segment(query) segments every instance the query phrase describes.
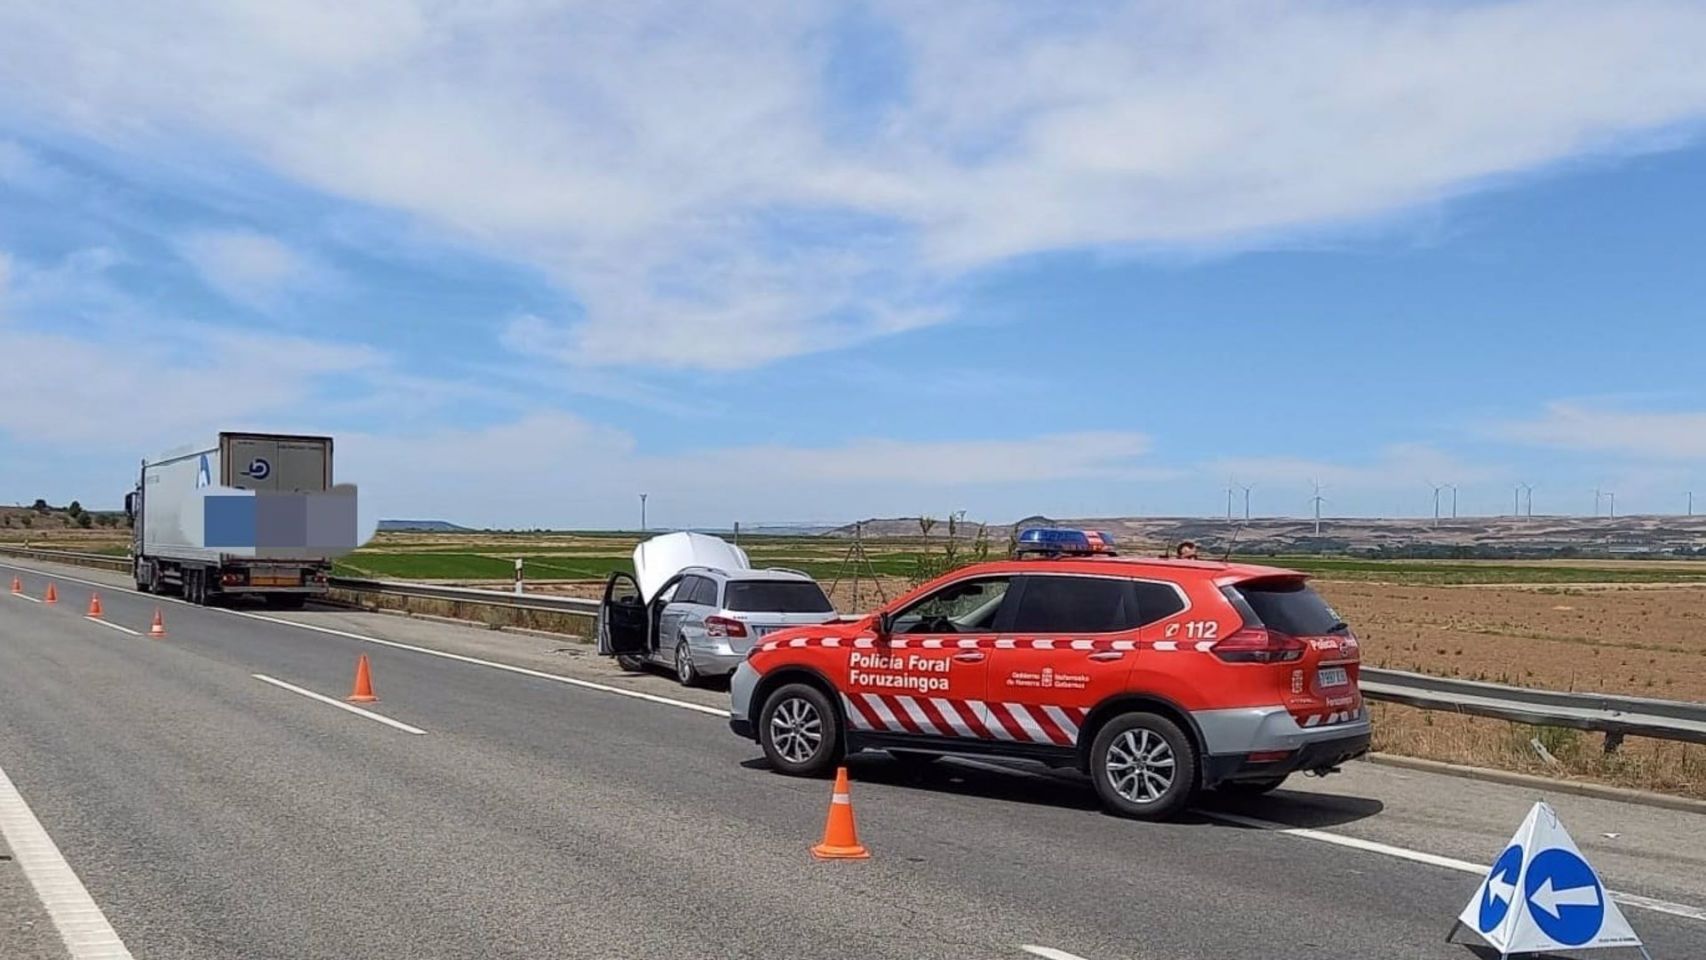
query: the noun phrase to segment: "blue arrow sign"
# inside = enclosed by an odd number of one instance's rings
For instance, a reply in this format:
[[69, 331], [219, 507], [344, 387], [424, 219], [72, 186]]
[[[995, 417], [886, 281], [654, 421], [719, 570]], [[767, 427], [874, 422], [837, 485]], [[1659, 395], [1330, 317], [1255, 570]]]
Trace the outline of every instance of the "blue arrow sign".
[[1526, 902], [1532, 918], [1542, 932], [1560, 944], [1579, 945], [1593, 940], [1599, 932], [1604, 920], [1606, 909], [1605, 895], [1591, 867], [1578, 855], [1568, 850], [1553, 848], [1540, 851], [1530, 861], [1524, 882]]
[[1479, 930], [1484, 934], [1490, 933], [1503, 922], [1515, 897], [1517, 878], [1523, 862], [1523, 847], [1519, 844], [1513, 844], [1504, 851], [1493, 866], [1485, 882], [1477, 917]]

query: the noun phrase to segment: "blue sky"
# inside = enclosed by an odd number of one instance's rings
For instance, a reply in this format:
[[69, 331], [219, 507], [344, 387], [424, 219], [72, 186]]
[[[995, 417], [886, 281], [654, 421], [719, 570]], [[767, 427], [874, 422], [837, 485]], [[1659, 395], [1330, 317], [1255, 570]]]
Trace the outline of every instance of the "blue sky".
[[1706, 389], [1701, 388], [1706, 208], [1706, 7], [1666, 2], [1081, 4], [762, 4], [462, 4], [208, 3], [174, 0], [118, 18], [100, 4], [35, 5], [0, 12], [0, 502], [47, 498], [115, 506], [141, 457], [231, 428], [332, 432], [341, 469], [386, 516], [436, 516], [479, 525], [631, 526], [642, 489], [654, 524], [756, 523], [967, 510], [975, 517], [1221, 513], [1228, 482], [1251, 485], [1255, 513], [1302, 515], [1317, 480], [1333, 515], [1419, 515], [1432, 510], [1431, 483], [1457, 483], [1460, 513], [1508, 512], [1515, 483], [1535, 483], [1535, 512], [1590, 513], [1596, 487], [1616, 491], [1618, 512], [1678, 512], [1697, 483], [1706, 507]]

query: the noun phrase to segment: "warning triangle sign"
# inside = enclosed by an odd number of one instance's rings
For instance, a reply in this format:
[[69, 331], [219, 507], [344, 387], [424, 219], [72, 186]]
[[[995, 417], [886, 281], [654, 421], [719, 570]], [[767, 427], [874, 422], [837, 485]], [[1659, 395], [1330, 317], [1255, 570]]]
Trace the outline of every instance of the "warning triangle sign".
[[1642, 944], [1549, 805], [1537, 801], [1457, 919], [1505, 955], [1553, 950], [1607, 947], [1638, 947]]

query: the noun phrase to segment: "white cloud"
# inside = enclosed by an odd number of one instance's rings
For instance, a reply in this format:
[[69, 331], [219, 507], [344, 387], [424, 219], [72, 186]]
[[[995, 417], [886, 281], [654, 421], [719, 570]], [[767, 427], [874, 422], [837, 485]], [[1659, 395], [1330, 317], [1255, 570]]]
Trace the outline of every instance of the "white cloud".
[[653, 519], [660, 524], [708, 523], [720, 518], [770, 519], [937, 510], [946, 498], [973, 506], [982, 492], [992, 492], [991, 504], [1018, 491], [1047, 502], [1061, 483], [1151, 479], [1174, 475], [1144, 462], [1149, 440], [1133, 433], [1078, 433], [995, 441], [968, 440], [912, 441], [869, 439], [816, 447], [769, 445], [718, 448], [663, 455], [646, 453], [629, 434], [558, 411], [482, 428], [423, 431], [412, 436], [349, 434], [339, 436], [340, 474], [359, 484], [382, 516], [440, 516], [469, 523], [518, 526], [620, 523], [642, 490], [652, 495]]
[[933, 291], [966, 272], [1007, 258], [1060, 249], [1236, 248], [1344, 222], [1369, 220], [1587, 153], [1643, 148], [1706, 110], [1706, 7], [1682, 0], [1514, 0], [1491, 4], [1309, 2], [1168, 4], [1138, 0], [1067, 8], [1002, 2], [880, 5], [874, 15], [896, 48], [852, 96], [826, 82], [841, 4], [792, 2], [576, 4], [174, 0], [126, 15], [87, 1], [12, 5], [0, 13], [0, 103], [39, 122], [196, 164], [202, 154], [178, 145], [212, 142], [322, 191], [410, 213], [455, 236], [545, 269], [585, 307], [583, 317], [511, 331], [512, 339], [570, 362], [735, 369], [881, 336], [948, 316]]
[[1531, 419], [1510, 421], [1494, 425], [1490, 431], [1497, 437], [1527, 444], [1575, 451], [1674, 461], [1706, 461], [1706, 412], [1692, 411], [1670, 412], [1632, 411], [1607, 409], [1571, 402], [1557, 402], [1548, 405], [1540, 416]]
[[311, 280], [318, 272], [306, 258], [278, 239], [251, 230], [204, 230], [186, 234], [179, 239], [178, 249], [209, 285], [238, 302], [263, 305], [291, 286]]

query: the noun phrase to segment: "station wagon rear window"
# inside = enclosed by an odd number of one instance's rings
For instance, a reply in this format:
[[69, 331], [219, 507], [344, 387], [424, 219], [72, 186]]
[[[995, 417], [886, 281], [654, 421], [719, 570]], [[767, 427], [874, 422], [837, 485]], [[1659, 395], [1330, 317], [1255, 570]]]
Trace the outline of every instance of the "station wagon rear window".
[[833, 607], [817, 583], [806, 581], [732, 581], [725, 586], [726, 608], [732, 611], [747, 612], [807, 613], [833, 612]]

